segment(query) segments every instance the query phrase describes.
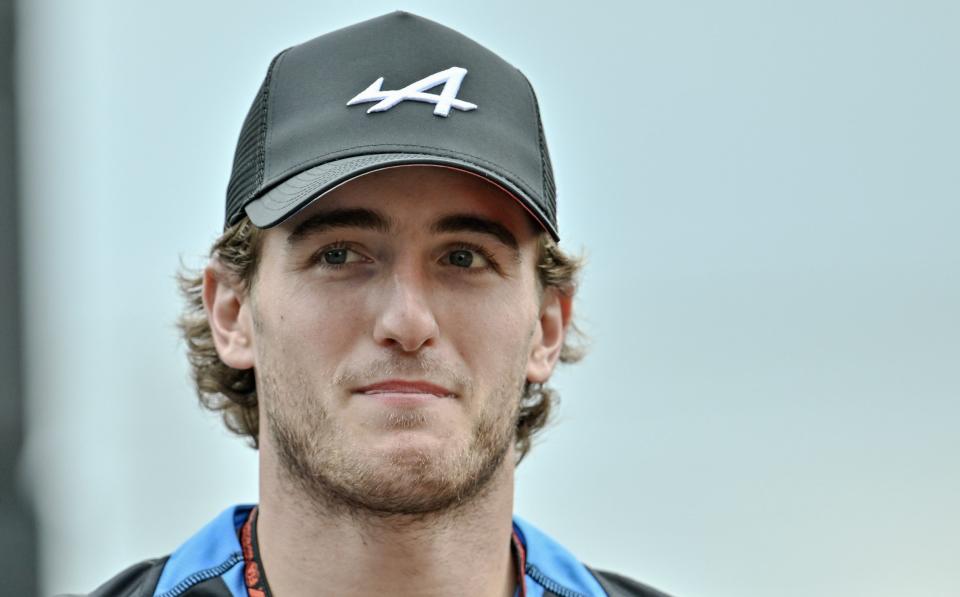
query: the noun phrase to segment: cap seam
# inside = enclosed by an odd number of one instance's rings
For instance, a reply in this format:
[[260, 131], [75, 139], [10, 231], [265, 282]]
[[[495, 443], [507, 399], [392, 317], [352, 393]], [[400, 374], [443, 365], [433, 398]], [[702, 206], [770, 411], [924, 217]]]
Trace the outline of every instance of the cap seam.
[[[258, 187], [262, 186], [263, 182], [266, 177], [267, 157], [267, 153], [272, 145], [272, 141], [274, 130], [273, 121], [273, 117], [275, 110], [271, 109], [274, 93], [278, 91], [275, 87], [279, 87], [280, 83], [278, 78], [274, 76], [277, 72], [290, 49], [286, 48], [276, 58], [273, 68], [270, 71], [270, 79], [268, 83], [266, 91], [267, 95], [264, 105], [265, 117], [262, 121], [267, 128], [264, 140], [264, 144], [262, 160], [263, 172], [260, 183]], [[251, 196], [251, 198], [257, 195], [256, 187]]]
[[540, 159], [541, 181], [541, 195], [545, 198], [547, 197], [546, 186], [546, 177], [544, 161], [543, 146], [543, 141], [541, 137], [541, 117], [538, 104], [532, 84], [526, 76], [518, 69], [516, 69], [526, 84], [535, 118], [538, 124], [536, 133], [538, 140], [538, 152]]

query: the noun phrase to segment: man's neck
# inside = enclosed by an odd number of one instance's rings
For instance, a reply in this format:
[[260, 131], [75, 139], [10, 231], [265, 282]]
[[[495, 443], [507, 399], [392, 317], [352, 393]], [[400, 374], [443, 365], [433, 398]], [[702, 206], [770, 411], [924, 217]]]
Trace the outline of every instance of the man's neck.
[[486, 489], [469, 502], [454, 510], [438, 514], [391, 518], [354, 512], [349, 515], [321, 506], [283, 476], [269, 454], [261, 451], [260, 505], [257, 526], [261, 558], [274, 597], [327, 596], [349, 597], [362, 595], [504, 597], [513, 596], [517, 576], [510, 549], [512, 528], [513, 476], [512, 457], [506, 458]]

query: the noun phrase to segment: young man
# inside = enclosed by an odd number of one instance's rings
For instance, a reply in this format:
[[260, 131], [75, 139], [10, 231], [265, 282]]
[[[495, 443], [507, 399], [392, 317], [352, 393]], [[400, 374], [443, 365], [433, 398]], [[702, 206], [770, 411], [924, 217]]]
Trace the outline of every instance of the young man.
[[181, 280], [191, 305], [181, 321], [202, 402], [221, 412], [228, 427], [250, 439], [260, 454], [260, 504], [229, 508], [168, 557], [136, 564], [95, 591], [93, 595], [218, 596], [543, 596], [663, 595], [629, 579], [589, 569], [553, 540], [512, 514], [514, 469], [548, 416], [552, 393], [544, 386], [558, 361], [577, 358], [568, 342], [577, 264], [556, 247], [555, 189], [535, 97], [525, 77], [496, 55], [454, 31], [408, 13], [392, 13], [289, 48], [274, 59], [241, 131], [227, 198], [225, 229], [203, 274]]

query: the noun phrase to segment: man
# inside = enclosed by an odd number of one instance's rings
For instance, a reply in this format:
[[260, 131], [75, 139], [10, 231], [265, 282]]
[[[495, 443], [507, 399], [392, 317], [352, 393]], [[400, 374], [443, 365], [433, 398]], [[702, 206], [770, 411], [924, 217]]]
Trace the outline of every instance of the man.
[[540, 596], [663, 595], [634, 581], [589, 568], [532, 525], [513, 516], [513, 470], [548, 417], [552, 394], [545, 386], [557, 362], [577, 359], [568, 341], [577, 263], [559, 250], [552, 173], [533, 89], [519, 71], [463, 35], [417, 16], [397, 12], [330, 33], [282, 52], [273, 60], [241, 131], [227, 195], [225, 228], [202, 275], [181, 278], [190, 305], [181, 322], [202, 403], [221, 412], [229, 428], [249, 438], [260, 454], [260, 504], [229, 508], [168, 557], [136, 564], [95, 591], [94, 595], [281, 597], [335, 595]]

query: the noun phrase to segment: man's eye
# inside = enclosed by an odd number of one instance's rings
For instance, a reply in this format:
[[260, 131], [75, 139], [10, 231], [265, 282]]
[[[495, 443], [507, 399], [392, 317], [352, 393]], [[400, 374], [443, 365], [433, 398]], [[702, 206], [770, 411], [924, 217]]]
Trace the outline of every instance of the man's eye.
[[471, 251], [462, 249], [460, 250], [455, 250], [448, 254], [448, 262], [452, 265], [467, 268], [471, 267], [474, 260], [474, 255]]
[[448, 264], [459, 268], [476, 270], [488, 268], [492, 266], [492, 260], [479, 249], [469, 248], [460, 248], [452, 250], [446, 254], [444, 261]]
[[323, 250], [318, 253], [316, 258], [322, 265], [329, 266], [339, 266], [354, 262], [362, 261], [362, 256], [357, 252], [345, 247], [336, 247]]

